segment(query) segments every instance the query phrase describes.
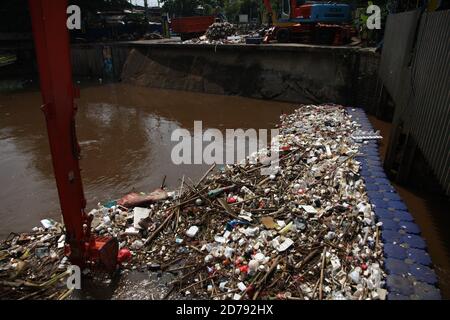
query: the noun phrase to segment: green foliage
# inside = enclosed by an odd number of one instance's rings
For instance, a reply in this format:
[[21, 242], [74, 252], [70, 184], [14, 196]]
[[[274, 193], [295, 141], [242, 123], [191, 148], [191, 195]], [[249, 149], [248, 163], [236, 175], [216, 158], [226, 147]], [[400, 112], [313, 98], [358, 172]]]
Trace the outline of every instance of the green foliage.
[[170, 16], [181, 16], [206, 15], [212, 15], [216, 13], [221, 12], [223, 7], [223, 0], [161, 0], [162, 6], [165, 12], [168, 12]]
[[235, 22], [236, 20], [237, 15], [239, 14], [241, 10], [242, 0], [225, 0], [224, 3], [224, 11], [227, 18], [230, 22]]
[[160, 0], [163, 4], [163, 9], [171, 16], [189, 16], [202, 14], [205, 15], [212, 15], [220, 13], [224, 14], [230, 22], [236, 22], [238, 14], [250, 14], [252, 11], [253, 17], [256, 15], [263, 3], [263, 0]]
[[121, 10], [131, 8], [131, 4], [126, 0], [68, 0], [69, 4], [74, 4], [80, 6], [82, 11], [88, 11], [91, 13], [95, 13], [96, 11], [113, 10]]

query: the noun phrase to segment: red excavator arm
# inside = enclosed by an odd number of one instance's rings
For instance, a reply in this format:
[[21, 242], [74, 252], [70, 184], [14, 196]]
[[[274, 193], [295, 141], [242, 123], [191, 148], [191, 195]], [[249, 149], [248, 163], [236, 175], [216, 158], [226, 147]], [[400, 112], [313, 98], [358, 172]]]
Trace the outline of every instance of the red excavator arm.
[[71, 262], [81, 267], [91, 266], [109, 271], [116, 270], [118, 245], [116, 238], [107, 237], [97, 238], [91, 235], [91, 218], [84, 211], [86, 204], [83, 191], [79, 165], [79, 147], [76, 136], [75, 127], [76, 106], [73, 99], [78, 96], [78, 90], [73, 86], [70, 55], [69, 34], [66, 26], [67, 16], [67, 0], [29, 0], [29, 5], [40, 78], [40, 84], [43, 101], [42, 109], [45, 115], [54, 171], [62, 213], [66, 230], [66, 253], [69, 257]]

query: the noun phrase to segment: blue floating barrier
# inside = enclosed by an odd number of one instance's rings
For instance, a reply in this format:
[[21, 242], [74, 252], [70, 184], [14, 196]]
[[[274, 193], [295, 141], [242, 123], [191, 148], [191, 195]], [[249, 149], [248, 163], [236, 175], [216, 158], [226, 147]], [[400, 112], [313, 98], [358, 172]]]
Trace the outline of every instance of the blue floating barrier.
[[390, 184], [390, 181], [388, 179], [384, 178], [375, 178], [375, 183], [382, 185], [383, 184], [390, 185], [392, 189], [392, 187]]
[[388, 230], [397, 231], [401, 228], [400, 227], [399, 223], [393, 220], [392, 220], [384, 219], [386, 220], [382, 220], [383, 224], [382, 226], [382, 230]]
[[424, 250], [422, 249], [410, 248], [406, 250], [406, 251], [408, 259], [412, 259], [415, 263], [427, 266], [431, 265], [432, 262], [430, 257], [428, 253]]
[[[360, 174], [365, 181], [367, 194], [374, 209], [377, 220], [383, 223], [382, 227], [381, 238], [384, 243], [384, 254], [385, 258], [384, 267], [388, 274], [386, 283], [386, 287], [389, 291], [388, 300], [431, 299], [441, 299], [440, 291], [433, 286], [438, 280], [433, 270], [427, 267], [432, 262], [428, 253], [422, 249], [426, 248], [426, 242], [419, 236], [420, 228], [413, 222], [414, 220], [405, 204], [392, 186], [383, 168], [379, 153], [379, 142], [375, 140], [370, 140], [360, 144], [359, 151], [365, 155], [355, 157], [361, 163]], [[348, 113], [352, 115], [354, 120], [360, 124], [363, 130], [373, 130], [373, 127], [363, 110], [347, 108]], [[400, 243], [406, 243], [404, 248]]]
[[393, 301], [400, 300], [409, 300], [411, 299], [407, 296], [400, 294], [396, 292], [389, 292], [387, 296], [387, 300], [391, 300]]
[[405, 211], [400, 211], [392, 210], [393, 214], [394, 212], [395, 219], [399, 220], [400, 221], [410, 222], [414, 221], [414, 219], [409, 212]]
[[379, 154], [378, 150], [366, 150], [364, 151], [363, 152], [363, 153], [369, 156], [378, 156]]
[[[377, 184], [377, 185], [379, 188], [379, 190], [383, 191], [387, 192], [385, 191], [390, 191], [394, 190], [391, 184], [389, 183], [385, 184]], [[380, 178], [382, 177], [377, 177]]]
[[378, 145], [370, 142], [370, 140], [368, 140], [368, 142], [362, 146], [361, 145], [360, 150], [377, 150], [378, 152]]
[[381, 161], [367, 160], [367, 164], [372, 166], [373, 168], [374, 166], [374, 169], [379, 171], [382, 170], [382, 165]]
[[388, 275], [386, 281], [386, 286], [389, 292], [393, 292], [398, 293], [405, 296], [408, 296], [414, 293], [413, 284], [411, 280], [407, 278], [397, 275]]
[[370, 144], [366, 144], [362, 146], [359, 149], [359, 151], [363, 152], [370, 151], [374, 151], [378, 152], [378, 146], [376, 145]]
[[[392, 222], [396, 223], [399, 227], [399, 225], [401, 222], [402, 221], [397, 221], [393, 220], [393, 216], [392, 215], [390, 216], [377, 216], [377, 219], [375, 219], [379, 222], [382, 222], [383, 224], [382, 228], [383, 228], [385, 224], [390, 224]], [[393, 230], [392, 228], [391, 228], [386, 228], [386, 230], [389, 230], [398, 232], [400, 230], [398, 229]]]
[[407, 250], [403, 248], [400, 245], [396, 244], [392, 244], [388, 243], [384, 245], [384, 255], [388, 258], [393, 258], [397, 259], [402, 260], [406, 259], [408, 257]]
[[407, 233], [414, 234], [420, 234], [420, 229], [415, 223], [411, 222], [404, 221], [400, 221], [399, 226], [400, 224], [400, 228], [404, 229]]
[[393, 192], [385, 192], [383, 195], [385, 199], [400, 201], [401, 199], [401, 198], [397, 193]]
[[[371, 172], [371, 176], [381, 178], [385, 178], [387, 177], [385, 173], [383, 172], [385, 171], [374, 170], [376, 171], [373, 171]], [[394, 189], [389, 189], [392, 190]]]
[[386, 209], [380, 208], [375, 207], [374, 210], [376, 216], [381, 219], [394, 219], [395, 217], [395, 216], [394, 212]]
[[384, 199], [374, 199], [372, 203], [374, 204], [376, 208], [387, 209], [389, 208], [388, 203], [389, 202], [382, 200]]
[[414, 287], [414, 293], [413, 295], [415, 299], [428, 300], [440, 300], [442, 299], [441, 295], [440, 290], [433, 286], [427, 283], [421, 282], [417, 282]]
[[361, 163], [361, 167], [360, 172], [361, 174], [365, 174], [365, 175], [369, 176], [371, 175], [371, 171], [368, 168], [366, 163]]
[[384, 193], [383, 192], [375, 191], [368, 191], [367, 194], [369, 198], [374, 199], [383, 199], [384, 195]]
[[407, 211], [408, 209], [406, 205], [401, 201], [389, 201], [388, 206], [390, 208], [397, 210], [402, 210]]
[[387, 273], [390, 274], [404, 275], [406, 276], [410, 270], [408, 264], [407, 264], [402, 260], [397, 259], [393, 258], [387, 258], [384, 263], [384, 267]]
[[411, 275], [418, 280], [432, 285], [436, 285], [437, 283], [437, 277], [434, 271], [428, 267], [426, 266], [414, 264], [409, 267]]
[[366, 185], [370, 185], [375, 184], [376, 180], [376, 178], [368, 177], [366, 178], [364, 178], [364, 180], [366, 184]]
[[408, 234], [403, 236], [401, 241], [408, 244], [411, 248], [424, 249], [426, 248], [426, 244], [424, 240], [419, 236], [411, 234]]
[[392, 243], [396, 242], [399, 243], [402, 239], [402, 235], [399, 233], [395, 231], [388, 230], [384, 230], [381, 234], [381, 238], [384, 243]]
[[378, 185], [372, 184], [367, 184], [366, 186], [366, 190], [371, 191], [379, 191], [380, 189]]

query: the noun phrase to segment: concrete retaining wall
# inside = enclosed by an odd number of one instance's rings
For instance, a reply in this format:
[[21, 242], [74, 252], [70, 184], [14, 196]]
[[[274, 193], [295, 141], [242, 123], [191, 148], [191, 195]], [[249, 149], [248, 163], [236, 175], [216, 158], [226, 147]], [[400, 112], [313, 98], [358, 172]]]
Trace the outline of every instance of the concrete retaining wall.
[[[149, 41], [82, 44], [72, 44], [71, 49], [73, 74], [75, 78], [99, 78], [123, 81], [132, 84], [151, 87], [201, 92], [214, 94], [237, 95], [248, 97], [300, 103], [324, 103], [331, 102], [345, 105], [362, 107], [369, 111], [377, 101], [377, 72], [380, 58], [378, 54], [366, 49], [347, 47], [326, 47], [295, 44], [261, 45], [191, 45], [176, 43], [157, 43]], [[16, 49], [19, 56], [28, 56], [12, 67], [14, 76], [33, 77], [37, 72], [34, 61], [33, 47]], [[18, 70], [18, 65], [23, 65], [22, 69]]]
[[[297, 45], [264, 45], [260, 46], [238, 45], [198, 45], [164, 44], [145, 45], [137, 43], [133, 46], [123, 68], [122, 81], [138, 85], [160, 88], [202, 92], [215, 94], [238, 95], [248, 97], [302, 103], [319, 103], [332, 102], [347, 105], [358, 105], [356, 90], [363, 87], [362, 82], [367, 80], [367, 72], [369, 80], [376, 79], [376, 72], [378, 65], [378, 56], [371, 52], [366, 52], [352, 48], [317, 47]], [[370, 100], [367, 95], [363, 95], [366, 100]]]
[[120, 79], [122, 70], [131, 48], [127, 46], [123, 46], [115, 44], [76, 44], [71, 46], [72, 64], [73, 76], [78, 77], [105, 78]]
[[[73, 44], [71, 48], [73, 74], [75, 78], [99, 78], [124, 81], [131, 84], [159, 88], [201, 92], [214, 94], [237, 95], [248, 97], [300, 103], [324, 103], [331, 102], [351, 106], [357, 106], [369, 110], [377, 100], [376, 90], [379, 55], [369, 50], [349, 47], [325, 47], [294, 44], [264, 45], [191, 45], [176, 43], [157, 43], [150, 41], [136, 41], [113, 43]], [[28, 77], [36, 74], [36, 69], [29, 62], [35, 60], [29, 58], [22, 61], [28, 65], [21, 74]], [[19, 51], [33, 56], [33, 48], [19, 49]], [[17, 75], [17, 66], [13, 67]]]

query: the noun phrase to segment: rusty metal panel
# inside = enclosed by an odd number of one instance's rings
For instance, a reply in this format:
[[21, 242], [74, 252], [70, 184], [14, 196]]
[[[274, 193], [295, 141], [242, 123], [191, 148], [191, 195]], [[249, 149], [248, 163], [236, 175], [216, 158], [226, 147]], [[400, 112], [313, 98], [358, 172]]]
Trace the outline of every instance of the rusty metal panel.
[[403, 132], [411, 137], [426, 160], [446, 194], [450, 196], [450, 49], [450, 10], [440, 11], [420, 14], [417, 10], [388, 16], [384, 44], [380, 65], [379, 77], [395, 103], [394, 124], [402, 123], [404, 127]]
[[379, 74], [380, 78], [396, 105], [394, 117], [394, 123], [403, 123], [404, 127], [403, 131], [411, 137], [426, 160], [446, 194], [450, 195], [450, 46], [450, 10], [440, 11], [420, 14], [416, 11], [392, 15], [388, 18], [384, 45]]
[[404, 110], [402, 117], [405, 122], [405, 127], [417, 142], [418, 146], [447, 194], [450, 194], [450, 77], [450, 10], [427, 13], [422, 16], [418, 33], [414, 57], [412, 62], [410, 75], [411, 95], [409, 103]]
[[383, 48], [380, 65], [379, 76], [390, 95], [396, 102], [401, 99], [401, 87], [404, 68], [409, 64], [411, 49], [414, 42], [416, 28], [420, 12], [417, 10], [391, 15], [389, 15], [386, 24]]

